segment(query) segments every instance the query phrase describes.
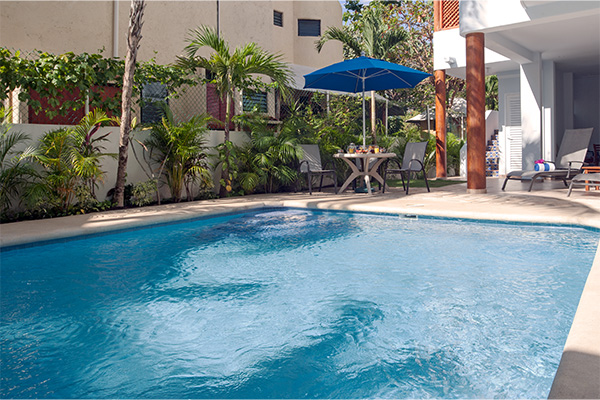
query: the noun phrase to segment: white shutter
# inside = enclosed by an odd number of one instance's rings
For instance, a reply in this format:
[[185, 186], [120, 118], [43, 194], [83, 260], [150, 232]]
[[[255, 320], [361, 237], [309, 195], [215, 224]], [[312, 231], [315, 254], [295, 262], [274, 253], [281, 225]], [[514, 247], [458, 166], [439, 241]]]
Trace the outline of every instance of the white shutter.
[[522, 168], [522, 138], [521, 115], [521, 107], [519, 94], [506, 94], [506, 119], [505, 117], [507, 133], [506, 131], [507, 145], [507, 152], [508, 158], [507, 163], [508, 167], [508, 171], [521, 170]]

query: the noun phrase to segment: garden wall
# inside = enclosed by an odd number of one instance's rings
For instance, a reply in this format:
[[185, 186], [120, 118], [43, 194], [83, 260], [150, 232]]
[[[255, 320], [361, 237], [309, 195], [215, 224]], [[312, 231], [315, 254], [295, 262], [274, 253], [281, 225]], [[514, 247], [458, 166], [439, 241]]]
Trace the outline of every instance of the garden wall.
[[[96, 192], [98, 200], [102, 201], [106, 199], [107, 192], [114, 187], [116, 180], [117, 166], [117, 160], [110, 157], [104, 157], [102, 168], [105, 173], [105, 178], [104, 183], [100, 183]], [[47, 132], [53, 130], [57, 129], [61, 126], [55, 125], [33, 124], [13, 124], [11, 131], [15, 132], [19, 131], [28, 135], [32, 139], [26, 144], [29, 146], [36, 146], [42, 136]], [[130, 147], [129, 152], [127, 170], [127, 184], [133, 184], [149, 180], [135, 157], [132, 149]], [[102, 127], [97, 134], [98, 136], [109, 133], [107, 140], [104, 144], [106, 148], [104, 152], [118, 154], [119, 140], [119, 126], [114, 127]], [[216, 154], [215, 147], [224, 141], [224, 132], [212, 130], [207, 132], [205, 136], [206, 142], [206, 147], [209, 148], [209, 154]], [[235, 144], [240, 145], [249, 141], [249, 136], [246, 132], [232, 131], [230, 134], [230, 138]], [[135, 138], [143, 142], [148, 135], [146, 131], [139, 131], [137, 130], [132, 133]], [[144, 151], [142, 147], [137, 143], [135, 143], [137, 154], [141, 162], [144, 162], [142, 158]], [[215, 193], [218, 189], [217, 185], [220, 178], [220, 171], [213, 171], [213, 177], [215, 184]], [[165, 185], [161, 190], [161, 194], [163, 198], [171, 197], [168, 189]]]

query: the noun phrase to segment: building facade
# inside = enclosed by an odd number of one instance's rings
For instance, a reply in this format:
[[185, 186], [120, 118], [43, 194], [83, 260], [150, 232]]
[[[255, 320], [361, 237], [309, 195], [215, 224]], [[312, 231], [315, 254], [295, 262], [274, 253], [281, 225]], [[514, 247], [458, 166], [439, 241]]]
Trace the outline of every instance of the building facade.
[[[334, 0], [326, 1], [238, 1], [230, 0], [198, 1], [147, 1], [138, 60], [143, 62], [154, 58], [159, 65], [173, 63], [181, 55], [192, 30], [204, 25], [217, 28], [232, 49], [250, 42], [255, 42], [267, 51], [280, 54], [293, 70], [309, 71], [343, 60], [341, 43], [332, 42], [324, 52], [318, 53], [315, 48], [315, 42], [328, 26], [342, 27], [342, 9], [340, 3]], [[0, 1], [0, 46], [26, 54], [35, 50], [56, 54], [68, 52], [81, 53], [96, 53], [102, 49], [105, 57], [117, 57], [124, 59], [126, 52], [126, 41], [129, 18], [130, 1]], [[173, 101], [170, 106], [184, 115], [207, 111], [219, 119], [219, 106], [214, 103], [219, 99], [205, 87], [189, 91], [183, 97]], [[271, 94], [264, 98], [266, 112], [275, 117], [275, 98]], [[15, 123], [30, 123], [26, 110], [21, 109], [21, 115], [16, 117]], [[235, 107], [236, 114], [244, 109], [243, 95], [239, 94]], [[297, 78], [294, 87], [301, 88], [305, 82]], [[200, 55], [209, 56], [209, 49], [201, 49]], [[160, 88], [156, 88], [154, 96], [160, 96]], [[12, 104], [14, 110], [19, 110], [18, 104]], [[193, 102], [203, 103], [198, 108]]]
[[[600, 143], [600, 30], [600, 3], [596, 1], [530, 0], [444, 0], [436, 2], [434, 45], [434, 69], [441, 80], [445, 74], [467, 79], [467, 97], [471, 96], [471, 128], [484, 119], [478, 106], [484, 95], [479, 84], [486, 75], [498, 75], [499, 115], [500, 175], [516, 169], [531, 169], [536, 159], [553, 160], [565, 130], [573, 128], [595, 128], [589, 151], [595, 143]], [[485, 159], [485, 147], [481, 155], [481, 144], [490, 139], [476, 126], [475, 136], [468, 139], [475, 154], [471, 154], [480, 168]], [[475, 185], [474, 189], [486, 189], [484, 180], [483, 187]], [[466, 128], [469, 132], [469, 115]]]

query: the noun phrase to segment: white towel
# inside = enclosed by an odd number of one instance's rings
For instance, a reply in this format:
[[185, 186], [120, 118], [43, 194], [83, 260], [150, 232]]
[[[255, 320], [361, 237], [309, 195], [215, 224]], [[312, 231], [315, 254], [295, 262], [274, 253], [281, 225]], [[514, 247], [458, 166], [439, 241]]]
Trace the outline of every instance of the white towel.
[[552, 163], [536, 163], [534, 167], [534, 170], [537, 171], [551, 171], [555, 170], [555, 165]]

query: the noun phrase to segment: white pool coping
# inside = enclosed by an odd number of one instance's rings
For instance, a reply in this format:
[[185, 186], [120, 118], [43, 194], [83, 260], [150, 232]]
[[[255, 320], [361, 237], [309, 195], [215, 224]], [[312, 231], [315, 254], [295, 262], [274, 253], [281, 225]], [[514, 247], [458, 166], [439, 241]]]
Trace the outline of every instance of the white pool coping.
[[[465, 194], [465, 184], [435, 189], [429, 194], [423, 189], [411, 190], [411, 195], [407, 196], [397, 189], [385, 194], [372, 195], [348, 193], [337, 195], [330, 193], [315, 193], [311, 196], [305, 193], [262, 195], [174, 204], [134, 209], [117, 210], [99, 213], [33, 221], [27, 221], [0, 225], [0, 248], [102, 233], [151, 225], [261, 208], [282, 207], [373, 212], [400, 215], [416, 215], [484, 220], [583, 226], [600, 229], [600, 192], [575, 191], [570, 198], [566, 198], [566, 189], [552, 182], [531, 193], [523, 192], [522, 185], [507, 192], [498, 191], [499, 180], [488, 180], [488, 193], [477, 195]], [[549, 398], [600, 398], [600, 249], [596, 255], [585, 285], [563, 352], [562, 358], [550, 394]]]

